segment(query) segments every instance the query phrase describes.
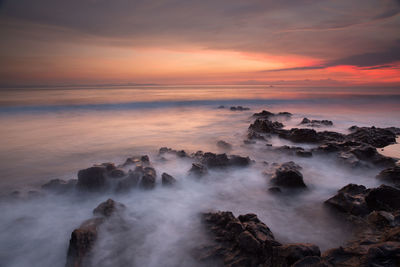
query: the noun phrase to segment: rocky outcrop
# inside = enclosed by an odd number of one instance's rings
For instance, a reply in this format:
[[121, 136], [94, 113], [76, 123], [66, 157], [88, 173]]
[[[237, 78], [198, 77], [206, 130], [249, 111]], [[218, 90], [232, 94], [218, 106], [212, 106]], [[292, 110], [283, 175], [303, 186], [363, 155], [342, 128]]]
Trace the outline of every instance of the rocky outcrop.
[[171, 186], [175, 184], [177, 182], [175, 178], [172, 176], [166, 173], [162, 173], [161, 177], [162, 179], [162, 185], [165, 186]]
[[386, 129], [382, 128], [377, 128], [373, 126], [371, 127], [361, 127], [353, 126], [348, 129], [352, 132], [347, 135], [347, 139], [365, 143], [371, 145], [376, 148], [381, 148], [396, 142], [396, 135], [394, 131], [387, 128]]
[[84, 267], [91, 266], [90, 262], [91, 260], [91, 253], [94, 246], [98, 237], [98, 232], [101, 225], [110, 217], [117, 213], [121, 212], [126, 208], [123, 204], [116, 202], [111, 199], [106, 200], [108, 201], [102, 203], [97, 207], [95, 208], [93, 212], [96, 217], [88, 220], [82, 223], [79, 228], [76, 229], [72, 232], [69, 244], [67, 255], [66, 267]]
[[231, 106], [230, 109], [232, 111], [243, 111], [250, 110], [250, 108], [241, 106]]
[[277, 166], [276, 171], [275, 169], [275, 174], [272, 176], [271, 183], [277, 186], [279, 186], [287, 188], [306, 188], [306, 186], [303, 180], [303, 176], [300, 171], [301, 167], [293, 162], [291, 161], [292, 162], [287, 162]]
[[262, 222], [258, 218], [255, 214], [240, 215], [237, 219], [231, 212], [216, 212], [214, 213], [207, 213], [203, 214], [204, 223], [209, 231], [215, 238], [212, 244], [202, 249], [199, 259], [203, 261], [211, 259], [217, 259], [221, 260], [224, 266], [284, 266], [282, 267], [290, 266], [297, 261], [309, 256], [320, 256], [320, 251], [317, 246], [310, 244], [289, 244], [283, 245], [276, 241], [273, 234], [269, 228]]
[[400, 166], [393, 166], [395, 167], [388, 168], [381, 171], [377, 176], [377, 178], [385, 182], [391, 183], [392, 184], [399, 188], [400, 188]]
[[333, 124], [333, 122], [329, 120], [311, 120], [307, 118], [303, 118], [303, 120], [299, 123], [305, 125], [306, 125], [310, 127], [315, 127], [328, 126], [332, 126]]

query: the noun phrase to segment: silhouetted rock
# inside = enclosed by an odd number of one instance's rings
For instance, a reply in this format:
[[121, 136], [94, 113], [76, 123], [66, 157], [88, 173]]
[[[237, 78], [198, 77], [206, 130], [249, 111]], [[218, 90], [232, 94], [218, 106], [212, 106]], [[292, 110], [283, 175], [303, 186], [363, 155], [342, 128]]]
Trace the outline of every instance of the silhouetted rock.
[[166, 173], [162, 173], [162, 184], [165, 186], [170, 186], [175, 184], [176, 183], [176, 179], [172, 176]]
[[94, 166], [89, 168], [81, 170], [78, 173], [78, 177], [77, 188], [82, 190], [93, 191], [98, 191], [105, 190], [107, 187], [107, 183], [106, 176], [107, 170], [105, 166]]
[[190, 174], [200, 177], [206, 175], [208, 172], [207, 168], [202, 164], [198, 163], [193, 163], [191, 169], [189, 171]]
[[299, 170], [302, 168], [293, 162], [286, 162], [277, 167], [276, 172], [275, 170], [275, 175], [272, 177], [271, 182], [276, 185], [279, 186], [291, 188], [305, 188], [306, 186], [303, 180], [303, 176]]
[[215, 144], [220, 148], [226, 150], [230, 150], [232, 149], [232, 145], [222, 140], [220, 140]]
[[237, 106], [231, 106], [230, 109], [232, 111], [244, 111], [249, 110], [251, 109], [247, 107]]
[[397, 187], [400, 187], [400, 166], [393, 166], [395, 167], [388, 168], [380, 172], [377, 176], [377, 178], [383, 181], [388, 182], [393, 184]]
[[386, 129], [373, 127], [361, 127], [353, 126], [348, 129], [353, 132], [349, 134], [348, 133], [347, 138], [351, 140], [359, 141], [364, 143], [369, 144], [377, 148], [385, 147], [386, 146], [392, 144], [396, 142], [396, 135], [393, 131]]
[[276, 134], [281, 132], [279, 130], [285, 126], [281, 123], [276, 121], [273, 122], [269, 120], [257, 119], [249, 126], [249, 130], [262, 133], [274, 133]]
[[332, 121], [326, 120], [311, 120], [307, 118], [303, 118], [303, 119], [300, 123], [300, 124], [304, 124], [311, 127], [329, 126], [331, 126], [333, 125]]

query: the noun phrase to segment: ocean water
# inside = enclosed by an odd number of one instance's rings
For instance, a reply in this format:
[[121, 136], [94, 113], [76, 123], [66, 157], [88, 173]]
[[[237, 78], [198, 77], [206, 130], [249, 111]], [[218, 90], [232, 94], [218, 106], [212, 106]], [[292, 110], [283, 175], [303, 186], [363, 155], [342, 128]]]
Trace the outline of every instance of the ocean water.
[[[6, 196], [16, 189], [25, 194], [33, 190], [40, 191], [41, 185], [54, 178], [68, 179], [75, 178], [79, 170], [101, 162], [123, 163], [126, 157], [145, 154], [149, 156], [159, 176], [156, 189], [149, 191], [136, 190], [126, 195], [107, 194], [86, 196], [73, 194], [64, 196], [45, 194], [22, 201], [0, 201], [0, 266], [64, 266], [70, 233], [85, 220], [90, 218], [92, 210], [101, 202], [110, 197], [127, 205], [126, 219], [130, 229], [126, 232], [114, 232], [105, 227], [101, 231], [94, 253], [97, 266], [197, 266], [189, 251], [200, 244], [204, 236], [198, 213], [209, 210], [230, 210], [236, 215], [253, 212], [269, 226], [280, 242], [310, 242], [319, 245], [322, 250], [341, 245], [351, 238], [352, 229], [325, 210], [322, 203], [348, 182], [377, 187], [380, 183], [374, 178], [380, 169], [351, 169], [341, 165], [333, 158], [326, 156], [307, 158], [294, 157], [274, 151], [261, 142], [251, 145], [243, 144], [252, 114], [264, 109], [274, 112], [291, 111], [293, 118], [282, 121], [286, 128], [296, 127], [303, 118], [333, 120], [334, 126], [325, 129], [346, 133], [350, 126], [400, 127], [400, 90], [396, 88], [321, 88], [249, 86], [103, 86], [93, 87], [18, 88], [0, 90], [0, 136], [2, 143], [0, 150], [0, 194]], [[170, 158], [162, 162], [157, 156], [158, 149], [164, 146], [189, 152], [203, 151], [222, 152], [215, 144], [219, 139], [233, 144], [230, 153], [247, 156], [256, 161], [251, 167], [239, 169], [213, 170], [204, 180], [198, 181], [186, 175], [192, 163], [189, 159]], [[268, 179], [261, 174], [265, 169], [264, 161], [282, 163], [292, 160], [303, 167], [304, 179], [309, 188], [305, 193], [278, 198], [267, 193]], [[176, 188], [162, 188], [160, 176], [164, 171], [178, 179]], [[294, 144], [275, 137], [268, 141], [274, 146]], [[250, 107], [249, 111], [231, 111], [229, 107], [239, 105]], [[307, 149], [313, 145], [299, 144]], [[224, 109], [217, 108], [224, 104]]]

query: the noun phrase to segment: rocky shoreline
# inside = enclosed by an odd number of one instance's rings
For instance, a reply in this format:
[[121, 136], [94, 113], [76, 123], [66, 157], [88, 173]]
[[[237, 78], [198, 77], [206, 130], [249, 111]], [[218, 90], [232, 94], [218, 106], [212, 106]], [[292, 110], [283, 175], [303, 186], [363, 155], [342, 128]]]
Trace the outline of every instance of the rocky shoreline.
[[[324, 206], [343, 220], [349, 222], [358, 229], [353, 239], [344, 246], [321, 252], [318, 246], [308, 243], [294, 243], [284, 244], [276, 240], [270, 228], [259, 219], [256, 214], [249, 213], [235, 217], [231, 211], [205, 211], [198, 217], [208, 235], [208, 244], [197, 248], [193, 253], [195, 259], [200, 263], [212, 262], [213, 266], [332, 266], [400, 266], [400, 167], [396, 165], [396, 160], [378, 153], [377, 149], [393, 144], [400, 133], [400, 128], [350, 127], [348, 135], [332, 131], [318, 131], [308, 128], [298, 128], [286, 129], [280, 118], [289, 118], [293, 115], [288, 112], [274, 113], [264, 110], [253, 115], [244, 144], [249, 146], [255, 142], [264, 142], [267, 148], [302, 158], [317, 157], [323, 155], [334, 155], [338, 162], [352, 168], [378, 168], [382, 170], [376, 178], [386, 184], [373, 188], [367, 188], [363, 185], [349, 184], [325, 201]], [[147, 155], [128, 157], [122, 164], [102, 163], [79, 171], [76, 179], [66, 181], [59, 179], [52, 180], [42, 186], [42, 191], [57, 194], [77, 193], [82, 194], [128, 194], [135, 190], [151, 190], [158, 186], [157, 179], [161, 176], [161, 186], [169, 188], [179, 185], [179, 180], [167, 173], [159, 174]], [[126, 208], [124, 204], [108, 199], [93, 210], [93, 217], [84, 222], [72, 232], [69, 244], [66, 267], [92, 266], [91, 253], [103, 224], [112, 218], [121, 224], [114, 227], [125, 227], [122, 215]], [[232, 155], [198, 151], [193, 153], [161, 147], [156, 160], [167, 161], [170, 155], [193, 162], [191, 168], [187, 170], [188, 177], [200, 180], [207, 176], [210, 170], [222, 170], [228, 168], [245, 168], [260, 161], [241, 155]], [[306, 194], [308, 186], [303, 178], [302, 166], [292, 161], [277, 163], [266, 163], [263, 175], [270, 185], [269, 189], [266, 193], [278, 197], [283, 194], [288, 195], [295, 191]], [[314, 148], [308, 149], [298, 146], [271, 146], [267, 141], [273, 136], [300, 144], [315, 144]], [[312, 120], [305, 118], [297, 125], [312, 127], [331, 126], [334, 122], [326, 120]], [[232, 145], [220, 139], [216, 146], [227, 151], [232, 149]], [[240, 106], [230, 110], [239, 111], [248, 109]], [[18, 194], [14, 193], [11, 197], [18, 198]]]

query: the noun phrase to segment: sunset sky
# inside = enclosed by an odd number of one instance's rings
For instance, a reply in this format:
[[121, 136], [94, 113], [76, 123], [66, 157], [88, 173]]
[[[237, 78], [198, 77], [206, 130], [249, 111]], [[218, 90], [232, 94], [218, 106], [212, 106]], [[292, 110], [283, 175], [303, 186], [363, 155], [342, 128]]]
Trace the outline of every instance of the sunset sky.
[[183, 84], [301, 84], [322, 86], [349, 85], [375, 85], [400, 86], [400, 0], [341, 0], [337, 1], [317, 0], [285, 0], [281, 1], [265, 0], [215, 0], [211, 1], [173, 0], [154, 1], [144, 0], [0, 0], [0, 85], [134, 83]]

